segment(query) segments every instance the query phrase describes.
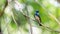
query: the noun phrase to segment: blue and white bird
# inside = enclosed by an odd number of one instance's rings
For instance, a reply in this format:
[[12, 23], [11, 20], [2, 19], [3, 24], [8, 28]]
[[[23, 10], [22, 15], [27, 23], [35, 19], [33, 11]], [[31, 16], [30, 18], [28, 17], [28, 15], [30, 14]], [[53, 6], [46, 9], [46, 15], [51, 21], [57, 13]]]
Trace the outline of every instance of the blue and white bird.
[[41, 21], [41, 19], [39, 15], [39, 11], [37, 10], [34, 15], [35, 19], [38, 23], [41, 27], [42, 26]]

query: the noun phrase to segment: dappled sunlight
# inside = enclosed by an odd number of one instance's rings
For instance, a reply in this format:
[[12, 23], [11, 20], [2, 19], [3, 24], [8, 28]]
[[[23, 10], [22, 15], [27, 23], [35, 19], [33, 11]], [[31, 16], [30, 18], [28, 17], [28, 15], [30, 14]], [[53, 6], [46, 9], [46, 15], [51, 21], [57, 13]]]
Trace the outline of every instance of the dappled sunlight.
[[[2, 12], [2, 16], [0, 16], [0, 21], [1, 25], [0, 29], [1, 28], [3, 34], [59, 34], [60, 32], [60, 3], [58, 2], [56, 1], [58, 0], [9, 0], [7, 1], [3, 2], [3, 1], [5, 0], [2, 1], [0, 1], [4, 3], [1, 3], [0, 2], [0, 7], [1, 5], [0, 10], [1, 10], [0, 13], [1, 13], [2, 10], [3, 14]], [[1, 6], [2, 8], [2, 4], [4, 9], [3, 10], [2, 9]], [[7, 7], [5, 5], [8, 4]], [[8, 3], [5, 4], [5, 2], [6, 2]], [[4, 7], [5, 7], [6, 8], [4, 8]], [[38, 18], [37, 19], [37, 17], [38, 17]], [[41, 24], [41, 25], [40, 26], [40, 24]]]
[[14, 6], [16, 10], [21, 10], [25, 8], [25, 4], [20, 3], [17, 1], [15, 1], [16, 4]]
[[57, 7], [59, 6], [59, 3], [55, 0], [49, 0], [49, 2], [53, 5]]
[[42, 34], [42, 29], [40, 29], [36, 27], [32, 27], [32, 30], [33, 34]]

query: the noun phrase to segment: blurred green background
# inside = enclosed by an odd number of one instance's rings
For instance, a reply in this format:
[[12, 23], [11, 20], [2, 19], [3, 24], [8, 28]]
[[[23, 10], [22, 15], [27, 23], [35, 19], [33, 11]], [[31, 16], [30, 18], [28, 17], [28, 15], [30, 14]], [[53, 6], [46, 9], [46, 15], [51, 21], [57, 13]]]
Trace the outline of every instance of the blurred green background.
[[[3, 9], [6, 1], [6, 0], [2, 0], [0, 1], [0, 27], [2, 31], [2, 34], [60, 34], [59, 32], [56, 31], [60, 31], [60, 23], [59, 22], [60, 22], [60, 3], [57, 2], [56, 0], [8, 0], [8, 4], [7, 7], [5, 9], [3, 15], [2, 16]], [[36, 10], [39, 10], [39, 14], [41, 16], [42, 24], [44, 24], [44, 26], [50, 27], [49, 28], [42, 27], [38, 25], [38, 23], [36, 21], [33, 21], [34, 18], [34, 14]], [[23, 15], [27, 15], [28, 17], [25, 16]], [[50, 30], [49, 28], [51, 28]], [[30, 18], [27, 18], [30, 17]], [[31, 19], [31, 18], [33, 18]], [[51, 31], [52, 30], [52, 31]]]

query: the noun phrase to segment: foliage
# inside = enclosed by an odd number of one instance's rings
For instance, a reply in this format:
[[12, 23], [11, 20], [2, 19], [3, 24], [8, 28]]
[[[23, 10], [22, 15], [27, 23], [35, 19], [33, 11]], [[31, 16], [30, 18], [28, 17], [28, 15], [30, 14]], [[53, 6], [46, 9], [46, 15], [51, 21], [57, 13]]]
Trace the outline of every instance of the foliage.
[[[54, 4], [52, 4], [49, 2], [50, 0], [37, 0], [35, 1], [35, 0], [13, 0], [13, 1], [17, 1], [17, 2], [11, 2], [11, 3], [9, 3], [9, 5], [5, 8], [4, 13], [2, 17], [0, 17], [0, 24], [1, 24], [1, 28], [3, 32], [3, 34], [6, 33], [6, 34], [17, 34], [18, 33], [19, 34], [20, 33], [20, 34], [29, 34], [29, 33], [32, 33], [30, 32], [31, 29], [30, 29], [32, 27], [32, 31], [34, 31], [34, 26], [37, 26], [35, 27], [37, 30], [36, 32], [32, 32], [36, 34], [37, 31], [39, 34], [59, 34], [59, 32], [56, 32], [56, 31], [60, 31], [60, 25], [59, 25], [59, 22], [60, 22], [60, 7], [59, 6], [56, 6]], [[36, 21], [33, 21], [34, 18], [34, 14], [36, 10], [39, 10], [39, 15], [41, 16], [42, 24], [44, 24], [44, 26], [50, 27], [49, 28], [46, 28], [46, 27], [42, 27], [38, 25], [38, 23]], [[3, 9], [1, 7], [3, 7], [5, 5], [4, 3], [5, 3], [5, 0], [1, 0], [1, 2], [0, 2], [0, 11]], [[29, 15], [26, 14], [28, 11]], [[56, 21], [55, 19], [57, 19], [59, 22]], [[51, 17], [51, 15], [53, 15], [54, 17]], [[15, 4], [18, 4], [15, 6]], [[16, 6], [19, 6], [16, 8]], [[16, 9], [18, 8], [19, 10]], [[0, 14], [2, 13], [0, 12]], [[28, 23], [28, 21], [30, 22]], [[40, 32], [39, 30], [41, 30]], [[56, 17], [56, 18], [53, 18]], [[33, 18], [33, 19], [30, 18]], [[50, 15], [50, 14], [52, 14]], [[28, 18], [28, 17], [30, 17]], [[4, 29], [4, 28], [6, 28]], [[50, 29], [50, 28], [52, 28]], [[38, 29], [40, 29], [38, 30]], [[53, 30], [51, 31], [51, 30]], [[53, 0], [52, 0], [53, 1]], [[23, 5], [24, 4], [24, 5]], [[27, 15], [27, 16], [26, 15]], [[38, 31], [39, 31], [39, 32]], [[42, 31], [42, 32], [41, 31]], [[40, 33], [41, 32], [41, 33]]]

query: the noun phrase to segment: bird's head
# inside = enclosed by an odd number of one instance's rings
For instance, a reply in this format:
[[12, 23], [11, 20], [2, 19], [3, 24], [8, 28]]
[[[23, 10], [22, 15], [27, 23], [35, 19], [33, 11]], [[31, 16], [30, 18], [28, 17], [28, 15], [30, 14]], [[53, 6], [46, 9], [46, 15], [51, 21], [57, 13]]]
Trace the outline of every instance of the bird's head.
[[39, 13], [38, 9], [37, 11], [36, 9], [36, 13]]
[[35, 15], [39, 15], [39, 11], [37, 10], [36, 9]]

